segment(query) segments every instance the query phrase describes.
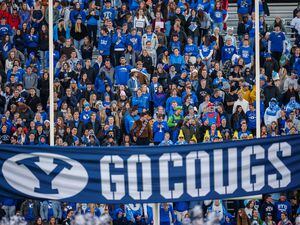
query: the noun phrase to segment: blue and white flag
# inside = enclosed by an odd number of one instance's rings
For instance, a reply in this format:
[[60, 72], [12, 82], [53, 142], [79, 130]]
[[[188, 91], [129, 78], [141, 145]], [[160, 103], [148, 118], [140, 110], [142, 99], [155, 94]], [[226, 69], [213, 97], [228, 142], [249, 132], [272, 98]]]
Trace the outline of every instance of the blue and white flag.
[[0, 196], [15, 198], [32, 198], [62, 200], [72, 202], [125, 203], [148, 203], [230, 198], [267, 193], [279, 192], [300, 187], [300, 135], [242, 141], [176, 146], [142, 147], [80, 148], [32, 146], [0, 145]]

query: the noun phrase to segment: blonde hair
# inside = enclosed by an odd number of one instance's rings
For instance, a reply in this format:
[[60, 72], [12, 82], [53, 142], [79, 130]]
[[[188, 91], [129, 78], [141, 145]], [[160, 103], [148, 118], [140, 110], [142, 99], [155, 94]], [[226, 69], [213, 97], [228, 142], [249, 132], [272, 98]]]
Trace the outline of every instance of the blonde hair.
[[75, 32], [77, 33], [81, 33], [82, 32], [81, 27], [81, 26], [76, 20], [75, 27]]

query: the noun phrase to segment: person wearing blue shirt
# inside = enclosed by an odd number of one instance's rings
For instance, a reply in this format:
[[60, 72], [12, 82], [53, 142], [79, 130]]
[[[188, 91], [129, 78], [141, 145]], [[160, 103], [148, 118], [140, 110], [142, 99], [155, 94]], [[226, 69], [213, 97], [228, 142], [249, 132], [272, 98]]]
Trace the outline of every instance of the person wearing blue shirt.
[[131, 31], [131, 33], [127, 35], [126, 40], [127, 46], [130, 43], [132, 46], [135, 52], [140, 53], [142, 49], [142, 43], [141, 36], [137, 34], [137, 32], [136, 28], [132, 28]]
[[94, 9], [90, 11], [86, 18], [87, 18], [87, 26], [88, 34], [93, 44], [93, 46], [98, 46], [96, 45], [97, 41], [97, 36], [98, 22], [100, 17], [98, 11]]
[[213, 80], [213, 86], [219, 89], [222, 89], [224, 83], [229, 81], [223, 77], [223, 75], [222, 71], [218, 71], [217, 73], [217, 77]]
[[180, 98], [177, 94], [177, 90], [175, 89], [173, 89], [171, 93], [170, 98], [169, 96], [166, 102], [166, 113], [167, 111], [168, 115], [171, 110], [172, 104], [174, 101], [178, 103], [177, 104], [178, 106], [182, 106], [182, 101], [181, 96]]
[[278, 24], [274, 26], [274, 32], [271, 33], [269, 37], [268, 47], [268, 51], [271, 53], [273, 58], [277, 60], [277, 62], [279, 62], [282, 55], [285, 51], [286, 47], [285, 46], [285, 42], [286, 38], [285, 35], [281, 30], [280, 26]]
[[246, 113], [246, 118], [248, 126], [248, 128], [255, 136], [256, 130], [256, 111], [254, 107], [253, 103], [249, 103], [249, 109]]
[[187, 41], [187, 45], [186, 43], [184, 50], [184, 54], [188, 54], [189, 56], [193, 56], [197, 57], [199, 53], [199, 50], [197, 46], [193, 43], [193, 40], [190, 36]]
[[165, 133], [169, 131], [169, 128], [167, 122], [163, 120], [164, 118], [164, 116], [159, 114], [157, 117], [157, 122], [156, 120], [153, 124], [153, 138], [155, 145], [156, 145], [160, 144], [163, 140], [164, 139]]
[[101, 34], [98, 41], [98, 48], [99, 52], [104, 58], [108, 58], [110, 56], [110, 52], [111, 44], [112, 44], [111, 37], [107, 34], [109, 33], [107, 28], [106, 27], [102, 27], [101, 30]]
[[198, 10], [200, 9], [206, 12], [207, 13], [209, 13], [211, 10], [211, 5], [212, 7], [210, 0], [198, 0], [197, 4], [197, 8]]
[[[220, 30], [220, 32], [222, 32], [224, 27], [224, 22], [225, 24], [228, 18], [228, 14], [226, 10], [222, 9], [222, 6], [220, 1], [218, 1], [217, 3], [216, 1], [215, 7], [214, 9], [210, 11], [210, 16], [213, 21], [213, 28], [214, 30], [217, 26]], [[224, 17], [225, 15], [225, 19]]]
[[115, 68], [115, 85], [124, 85], [126, 86], [128, 81], [130, 78], [130, 72], [132, 68], [133, 67], [127, 64], [126, 65], [126, 61], [125, 57], [121, 57], [120, 60], [120, 65], [116, 67]]
[[101, 14], [100, 16], [102, 20], [106, 19], [110, 19], [110, 20], [114, 21], [116, 16], [116, 12], [114, 8], [112, 8], [111, 4], [111, 0], [106, 0], [105, 3], [105, 4], [102, 10], [101, 9]]
[[6, 18], [4, 17], [1, 18], [0, 29], [0, 37], [2, 41], [2, 38], [6, 35], [12, 36], [13, 33], [12, 32], [11, 26], [8, 24], [7, 23]]
[[277, 214], [277, 218], [276, 218], [279, 222], [281, 218], [281, 213], [285, 212], [285, 214], [286, 212], [288, 217], [291, 216], [291, 205], [289, 201], [287, 201], [287, 199], [285, 195], [283, 194], [281, 194], [279, 200], [275, 203], [275, 207]]
[[170, 48], [168, 48], [172, 51], [174, 51], [175, 48], [178, 48], [180, 53], [182, 45], [182, 43], [180, 42], [178, 34], [174, 34], [172, 37], [172, 40], [170, 42]]
[[233, 55], [237, 53], [236, 48], [236, 47], [232, 45], [232, 39], [229, 37], [228, 37], [225, 44], [222, 48], [221, 56], [223, 65], [226, 61], [231, 60]]
[[209, 38], [209, 36], [204, 36], [203, 43], [199, 48], [199, 54], [200, 58], [205, 66], [208, 68], [210, 68], [212, 58], [213, 54], [213, 48]]
[[251, 10], [252, 2], [252, 0], [238, 0], [237, 3], [238, 11], [237, 9], [239, 20], [240, 21], [242, 21], [242, 17], [245, 16], [249, 15]]
[[25, 35], [25, 44], [27, 47], [27, 53], [29, 54], [31, 52], [37, 53], [37, 49], [39, 45], [39, 35], [35, 32], [35, 28], [33, 27], [32, 26], [29, 33]]
[[91, 117], [92, 111], [90, 108], [90, 104], [87, 102], [85, 102], [84, 105], [84, 109], [81, 113], [80, 116], [80, 120], [84, 122], [85, 125], [89, 122]]
[[119, 27], [117, 27], [116, 32], [113, 36], [112, 39], [112, 43], [114, 43], [114, 55], [115, 65], [118, 65], [120, 61], [121, 56], [124, 55], [124, 52], [126, 48], [126, 37], [123, 33], [122, 35], [121, 28]]
[[254, 52], [252, 48], [249, 45], [249, 40], [245, 40], [244, 39], [243, 44], [240, 48], [238, 52], [238, 53], [243, 59], [246, 65], [244, 65], [248, 68], [251, 68], [253, 59]]
[[176, 218], [172, 205], [168, 203], [162, 203], [160, 206], [160, 225], [171, 225], [171, 223], [175, 222]]
[[179, 49], [176, 47], [173, 52], [174, 53], [170, 55], [170, 65], [174, 65], [174, 66], [176, 69], [176, 71], [181, 71], [185, 63], [184, 58], [183, 56], [179, 54]]
[[82, 10], [81, 9], [80, 3], [78, 2], [76, 2], [75, 5], [75, 9], [70, 12], [70, 18], [72, 25], [75, 25], [77, 18], [80, 17], [82, 18], [82, 22], [85, 23], [86, 19], [86, 13]]
[[132, 106], [137, 106], [138, 108], [138, 112], [141, 113], [145, 110], [147, 110], [147, 104], [146, 99], [142, 96], [142, 92], [141, 89], [138, 89], [136, 93], [136, 96], [132, 97]]

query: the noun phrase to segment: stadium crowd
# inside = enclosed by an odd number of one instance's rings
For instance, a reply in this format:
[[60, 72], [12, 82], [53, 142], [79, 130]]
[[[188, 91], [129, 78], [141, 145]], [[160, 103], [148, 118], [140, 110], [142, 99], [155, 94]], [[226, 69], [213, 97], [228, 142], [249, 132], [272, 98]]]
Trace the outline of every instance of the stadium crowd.
[[[250, 139], [256, 136], [256, 126], [254, 56], [254, 14], [252, 0], [241, 0], [237, 2], [239, 23], [234, 27], [227, 27], [228, 11], [228, 1], [199, 0], [198, 2], [149, 1], [88, 1], [72, 2], [56, 0], [54, 6], [55, 78], [54, 82], [55, 108], [55, 144], [59, 146], [174, 145], [231, 140]], [[0, 13], [1, 58], [0, 73], [1, 86], [0, 105], [0, 143], [5, 144], [36, 145], [49, 145], [49, 76], [48, 72], [49, 46], [47, 1], [29, 1], [23, 2], [2, 2]], [[260, 76], [261, 98], [261, 137], [297, 134], [300, 127], [299, 118], [299, 98], [300, 50], [299, 46], [300, 16], [299, 8], [295, 9], [295, 18], [290, 22], [293, 32], [291, 40], [286, 34], [285, 22], [277, 16], [272, 24], [266, 24], [265, 19], [269, 14], [268, 6], [265, 1], [260, 1], [260, 34], [261, 70]]]
[[[284, 194], [275, 194], [273, 195], [264, 195], [263, 200], [249, 199], [242, 201], [235, 201], [234, 210], [227, 210], [227, 201], [217, 200], [208, 200], [200, 202], [187, 202], [163, 203], [159, 205], [159, 219], [161, 225], [200, 225], [209, 224], [232, 225], [300, 225], [300, 210], [299, 203], [296, 196], [291, 194], [289, 198]], [[111, 205], [87, 203], [73, 203], [61, 202], [50, 200], [39, 201], [30, 199], [23, 201], [17, 201], [10, 199], [4, 199], [2, 209], [0, 207], [0, 219], [4, 218], [8, 219], [16, 214], [23, 216], [29, 225], [54, 225], [58, 224], [71, 225], [75, 215], [87, 215], [98, 218], [108, 214], [112, 221], [110, 224], [117, 225], [150, 225], [154, 223], [153, 204], [119, 204]], [[93, 225], [93, 223], [83, 222], [79, 224], [88, 224]]]
[[[54, 91], [55, 125], [55, 146], [120, 146], [143, 145], [176, 145], [249, 139], [256, 138], [256, 126], [254, 56], [254, 0], [237, 0], [238, 25], [231, 27], [227, 26], [228, 14], [228, 0], [139, 1], [135, 0], [76, 1], [54, 0], [54, 43], [55, 47], [54, 90], [49, 90], [49, 42], [47, 1], [27, 0], [23, 1], [2, 1], [0, 5], [0, 143], [20, 145], [49, 145], [50, 124], [49, 117], [49, 91]], [[286, 21], [279, 17], [274, 18], [274, 22], [267, 24], [266, 19], [270, 14], [266, 0], [260, 0], [260, 77], [261, 99], [260, 106], [262, 138], [283, 135], [297, 134], [300, 128], [299, 117], [300, 35], [300, 7], [295, 9], [293, 21]], [[216, 201], [203, 205], [210, 211], [219, 212], [222, 223], [243, 225], [258, 224], [272, 224], [288, 225], [295, 222], [298, 206], [297, 199], [291, 198], [287, 202], [283, 196], [273, 205], [269, 196], [259, 208], [258, 202], [249, 200], [237, 214], [237, 220], [227, 213], [222, 202]], [[35, 224], [41, 224], [52, 217], [65, 219], [69, 205], [51, 201], [38, 202], [27, 199], [17, 210], [31, 223], [41, 217]], [[146, 205], [139, 209], [134, 206], [108, 208], [116, 225], [126, 223], [133, 224], [150, 223]], [[186, 203], [161, 205], [161, 224], [166, 225], [174, 220], [182, 222], [189, 218], [189, 214], [177, 212], [185, 212], [191, 207]], [[91, 212], [97, 215], [106, 211], [104, 206], [73, 204], [74, 212]], [[16, 200], [4, 199], [2, 205], [7, 217], [15, 214]], [[292, 30], [292, 36], [286, 34], [288, 22]], [[169, 212], [172, 218], [168, 220]]]

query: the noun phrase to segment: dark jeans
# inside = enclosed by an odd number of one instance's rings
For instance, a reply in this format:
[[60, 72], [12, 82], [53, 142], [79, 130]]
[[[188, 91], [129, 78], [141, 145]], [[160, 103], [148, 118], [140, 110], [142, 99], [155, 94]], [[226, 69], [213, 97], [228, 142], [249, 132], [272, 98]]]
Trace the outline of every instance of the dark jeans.
[[280, 61], [280, 59], [282, 55], [282, 52], [272, 52], [271, 54], [273, 58], [277, 60], [278, 64]]
[[137, 138], [136, 145], [149, 145], [150, 143], [149, 138]]
[[97, 47], [97, 25], [87, 25], [88, 35], [90, 39], [93, 44], [93, 46]]

